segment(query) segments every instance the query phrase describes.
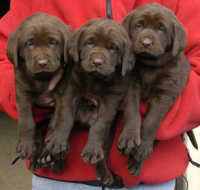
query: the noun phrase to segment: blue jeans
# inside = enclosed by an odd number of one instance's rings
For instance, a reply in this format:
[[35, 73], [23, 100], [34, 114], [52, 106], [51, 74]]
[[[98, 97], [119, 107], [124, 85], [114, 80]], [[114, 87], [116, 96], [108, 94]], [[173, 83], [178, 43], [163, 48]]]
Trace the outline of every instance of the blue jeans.
[[[40, 177], [33, 175], [32, 180], [32, 190], [99, 190], [103, 189], [101, 187], [91, 186], [83, 184], [78, 183], [64, 182], [53, 180], [48, 179]], [[175, 186], [175, 180], [171, 180], [171, 181], [157, 185], [143, 185], [143, 184], [135, 186], [136, 187], [126, 188], [114, 189], [105, 187], [105, 190], [174, 190]]]

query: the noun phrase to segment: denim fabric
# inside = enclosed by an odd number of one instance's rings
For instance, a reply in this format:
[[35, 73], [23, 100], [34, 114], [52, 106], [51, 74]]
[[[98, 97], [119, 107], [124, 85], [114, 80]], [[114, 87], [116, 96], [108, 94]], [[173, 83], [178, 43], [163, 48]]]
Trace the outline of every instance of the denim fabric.
[[[103, 187], [99, 187], [91, 186], [87, 185], [78, 183], [64, 182], [48, 179], [40, 177], [33, 175], [32, 180], [32, 190], [101, 190], [102, 188]], [[171, 181], [157, 185], [143, 185], [143, 184], [135, 186], [136, 187], [126, 188], [114, 189], [106, 187], [104, 190], [174, 190], [175, 186], [175, 180], [173, 180]]]

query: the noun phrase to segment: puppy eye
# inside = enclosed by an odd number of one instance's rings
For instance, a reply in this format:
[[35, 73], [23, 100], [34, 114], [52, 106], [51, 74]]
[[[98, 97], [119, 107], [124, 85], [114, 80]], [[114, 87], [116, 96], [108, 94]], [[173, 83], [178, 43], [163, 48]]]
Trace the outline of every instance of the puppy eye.
[[165, 26], [161, 24], [160, 25], [158, 29], [160, 31], [165, 32], [166, 30]]
[[94, 45], [94, 41], [90, 39], [91, 40], [86, 41], [85, 44], [86, 45], [89, 47], [93, 47]]
[[144, 22], [142, 21], [140, 21], [136, 23], [135, 25], [136, 29], [137, 27], [138, 29], [143, 27], [144, 26]]
[[33, 39], [29, 39], [31, 40], [26, 41], [25, 46], [30, 47], [28, 48], [32, 48], [34, 46]]
[[116, 45], [113, 44], [108, 48], [110, 52], [111, 51], [113, 53], [117, 51], [118, 51], [118, 49]]
[[54, 47], [59, 43], [55, 40], [49, 40], [48, 43], [49, 47]]

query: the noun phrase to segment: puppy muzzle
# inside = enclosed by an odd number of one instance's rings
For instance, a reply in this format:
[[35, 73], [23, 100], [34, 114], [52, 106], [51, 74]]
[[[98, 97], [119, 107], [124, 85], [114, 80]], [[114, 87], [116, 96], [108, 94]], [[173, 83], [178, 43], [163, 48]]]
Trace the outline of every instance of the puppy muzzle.
[[145, 54], [149, 56], [150, 57], [154, 58], [158, 57], [162, 54], [164, 53], [164, 48], [159, 39], [157, 35], [154, 31], [150, 30], [145, 30], [139, 34], [136, 39], [134, 47], [136, 55], [137, 54]]

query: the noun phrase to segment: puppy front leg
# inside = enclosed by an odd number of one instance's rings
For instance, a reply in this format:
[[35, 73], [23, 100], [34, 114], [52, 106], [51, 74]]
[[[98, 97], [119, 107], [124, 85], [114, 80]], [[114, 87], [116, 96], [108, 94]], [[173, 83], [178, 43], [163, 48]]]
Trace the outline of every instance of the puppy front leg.
[[123, 130], [119, 138], [118, 143], [118, 149], [121, 154], [129, 155], [133, 150], [135, 148], [140, 145], [140, 133], [141, 125], [140, 106], [140, 87], [137, 85], [131, 85], [128, 90], [127, 94], [124, 100], [124, 105], [123, 124]]
[[[109, 133], [110, 131], [110, 127], [111, 123], [110, 122], [107, 126], [106, 123], [99, 123], [99, 126], [96, 125], [92, 126], [89, 132], [89, 136], [88, 141], [81, 154], [82, 157], [85, 162], [93, 164], [93, 166], [94, 166], [97, 178], [97, 180], [101, 181], [104, 185], [111, 185], [113, 182], [113, 177], [109, 170], [107, 166], [107, 157], [110, 147], [105, 147], [109, 144], [108, 143], [110, 137]], [[94, 129], [96, 128], [102, 128], [100, 129]]]
[[100, 179], [102, 183], [106, 185], [109, 185], [113, 183], [113, 178], [107, 167], [107, 156], [110, 147], [107, 147], [109, 141], [110, 135], [110, 130], [115, 114], [116, 116], [116, 112], [118, 105], [117, 101], [115, 102], [116, 98], [107, 98], [104, 102], [104, 104], [101, 104], [99, 112], [99, 118], [93, 126], [90, 126], [88, 141], [81, 154], [82, 157], [84, 161], [93, 164], [95, 168], [98, 181]]
[[133, 154], [140, 144], [141, 142], [140, 134], [141, 128], [140, 104], [140, 89], [139, 85], [135, 84], [132, 84], [129, 88], [126, 96], [124, 102], [125, 102], [124, 109], [123, 119], [124, 119], [123, 125], [123, 129], [118, 141], [118, 149], [121, 154], [129, 155], [128, 168], [129, 171], [132, 175], [137, 176], [141, 173], [140, 164], [134, 158], [134, 157], [130, 155]]
[[20, 89], [18, 88], [16, 88], [16, 98], [18, 113], [19, 117], [18, 124], [18, 133], [19, 137], [17, 147], [17, 153], [19, 153], [21, 158], [23, 158], [32, 159], [36, 151], [35, 138], [35, 124], [33, 116], [32, 107], [32, 100], [30, 96], [25, 92], [20, 91]]
[[72, 103], [75, 96], [75, 93], [71, 87], [70, 87], [66, 90], [65, 90], [64, 94], [56, 94], [55, 97], [56, 100], [55, 113], [54, 113], [50, 123], [48, 132], [47, 136], [45, 140], [45, 148], [41, 158], [40, 159], [40, 163], [45, 166], [45, 165], [49, 166], [51, 170], [55, 173], [58, 173], [64, 170], [65, 165], [66, 153], [70, 151], [70, 145], [68, 141], [69, 136], [74, 123], [73, 107]]
[[174, 97], [169, 95], [171, 93], [164, 93], [166, 92], [157, 95], [150, 100], [147, 112], [147, 114], [142, 125], [141, 132], [141, 143], [137, 149], [136, 150], [132, 155], [137, 162], [138, 162], [138, 167], [140, 171], [141, 169], [144, 161], [150, 157], [153, 152], [153, 146], [156, 134], [161, 122], [165, 115], [167, 113], [174, 102]]

